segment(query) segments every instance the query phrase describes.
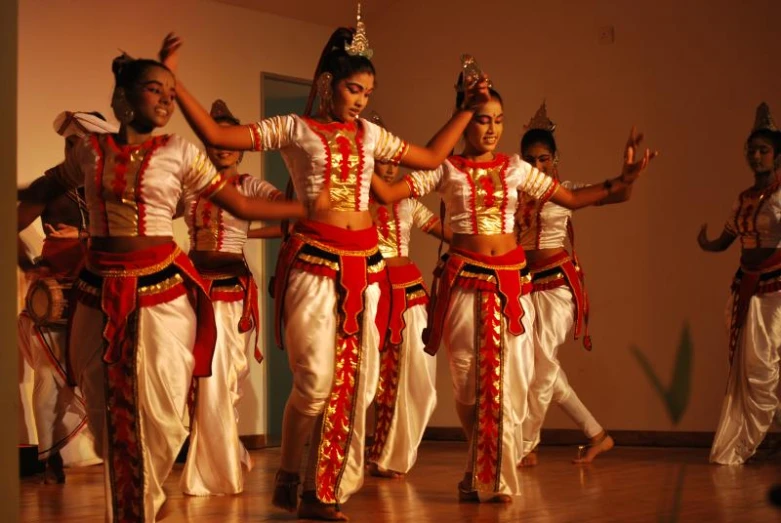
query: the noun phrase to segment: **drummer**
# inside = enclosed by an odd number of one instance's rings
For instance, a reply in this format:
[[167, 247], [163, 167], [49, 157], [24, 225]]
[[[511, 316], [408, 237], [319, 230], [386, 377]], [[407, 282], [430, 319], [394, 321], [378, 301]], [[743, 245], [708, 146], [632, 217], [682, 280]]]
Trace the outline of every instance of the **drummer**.
[[[86, 409], [80, 392], [68, 385], [65, 347], [67, 324], [67, 302], [68, 292], [76, 278], [86, 251], [86, 216], [83, 195], [73, 190], [46, 204], [23, 202], [18, 205], [18, 229], [21, 234], [40, 215], [45, 235], [41, 256], [32, 267], [22, 267], [32, 276], [25, 309], [18, 317], [18, 341], [21, 354], [27, 364], [33, 369], [34, 381], [32, 404], [38, 443], [38, 459], [44, 462], [44, 483], [65, 483], [64, 466], [83, 466], [101, 462], [94, 450], [94, 441], [86, 422]], [[65, 154], [79, 137], [88, 132], [111, 132], [112, 128], [99, 113], [66, 112], [60, 114], [54, 121], [54, 130], [65, 138]], [[36, 186], [18, 191], [21, 197], [35, 191]], [[21, 405], [30, 403], [22, 400]]]

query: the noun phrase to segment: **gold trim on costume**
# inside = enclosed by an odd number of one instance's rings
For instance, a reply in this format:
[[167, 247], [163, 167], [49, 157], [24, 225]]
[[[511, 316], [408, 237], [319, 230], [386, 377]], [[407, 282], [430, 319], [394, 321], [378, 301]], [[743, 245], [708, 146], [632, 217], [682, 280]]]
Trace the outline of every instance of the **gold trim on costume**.
[[158, 294], [165, 292], [178, 285], [183, 283], [183, 277], [178, 273], [173, 276], [159, 283], [147, 286], [138, 287], [137, 292], [138, 296], [146, 296]]
[[319, 249], [329, 253], [341, 256], [359, 256], [368, 257], [378, 253], [379, 251], [376, 246], [366, 250], [350, 250], [338, 249], [319, 242], [310, 237], [294, 231], [292, 235], [302, 241], [303, 243], [311, 245]]
[[560, 267], [566, 263], [572, 261], [571, 256], [567, 256], [566, 258], [563, 258], [555, 262], [550, 263], [541, 267], [536, 267], [532, 269], [530, 267], [530, 271], [532, 275], [559, 267]]
[[177, 246], [172, 253], [162, 261], [156, 264], [150, 266], [132, 270], [120, 269], [110, 269], [106, 270], [98, 268], [88, 260], [86, 264], [87, 269], [94, 274], [103, 277], [137, 277], [150, 275], [161, 271], [173, 263], [174, 261], [181, 253], [180, 249]]
[[505, 265], [495, 264], [487, 264], [473, 259], [465, 255], [451, 251], [449, 255], [460, 258], [464, 260], [468, 263], [477, 267], [493, 270], [521, 270], [527, 266], [525, 259], [522, 263], [516, 264]]
[[334, 271], [339, 271], [340, 268], [338, 263], [319, 257], [298, 252], [296, 259], [315, 265], [320, 265], [325, 266]]
[[414, 280], [399, 284], [392, 284], [392, 288], [395, 289], [405, 289], [413, 286], [419, 284], [424, 284], [424, 280], [422, 276]]

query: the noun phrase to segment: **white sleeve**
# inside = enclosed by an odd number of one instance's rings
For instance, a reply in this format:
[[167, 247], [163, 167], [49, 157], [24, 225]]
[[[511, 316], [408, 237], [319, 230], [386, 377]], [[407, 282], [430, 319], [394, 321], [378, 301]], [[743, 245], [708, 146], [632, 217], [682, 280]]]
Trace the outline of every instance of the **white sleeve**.
[[364, 119], [359, 119], [360, 123], [363, 127], [369, 140], [369, 143], [373, 144], [373, 157], [377, 160], [388, 162], [398, 165], [408, 150], [409, 148], [409, 143], [394, 135], [382, 127]]
[[240, 186], [240, 192], [247, 197], [259, 198], [269, 200], [276, 200], [284, 198], [284, 194], [269, 182], [247, 174], [248, 175], [243, 175]]
[[293, 143], [293, 139], [296, 123], [296, 117], [293, 115], [282, 115], [265, 119], [248, 126], [253, 145], [252, 150], [259, 151], [279, 150]]
[[444, 176], [444, 164], [435, 169], [423, 171], [416, 171], [406, 174], [402, 179], [409, 187], [412, 198], [419, 198], [433, 191], [438, 191]]

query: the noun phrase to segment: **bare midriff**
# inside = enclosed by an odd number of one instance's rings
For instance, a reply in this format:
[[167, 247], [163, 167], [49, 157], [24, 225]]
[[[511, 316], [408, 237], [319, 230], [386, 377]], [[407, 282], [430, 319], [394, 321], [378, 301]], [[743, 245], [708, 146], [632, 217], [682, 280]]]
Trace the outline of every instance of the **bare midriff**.
[[173, 242], [173, 237], [169, 236], [148, 236], [142, 237], [128, 236], [126, 237], [92, 237], [90, 240], [90, 249], [103, 252], [122, 253], [127, 253], [155, 247]]
[[369, 228], [373, 226], [373, 221], [370, 212], [368, 211], [312, 211], [309, 215], [309, 219], [319, 222], [349, 230], [360, 230]]
[[462, 234], [454, 234], [452, 239], [451, 246], [455, 248], [470, 251], [478, 254], [490, 256], [500, 256], [517, 248], [516, 234], [510, 233], [503, 234], [486, 235]]
[[243, 253], [231, 253], [215, 251], [191, 250], [189, 256], [193, 262], [197, 269], [209, 271], [224, 271], [230, 273], [237, 271], [244, 272], [246, 269]]

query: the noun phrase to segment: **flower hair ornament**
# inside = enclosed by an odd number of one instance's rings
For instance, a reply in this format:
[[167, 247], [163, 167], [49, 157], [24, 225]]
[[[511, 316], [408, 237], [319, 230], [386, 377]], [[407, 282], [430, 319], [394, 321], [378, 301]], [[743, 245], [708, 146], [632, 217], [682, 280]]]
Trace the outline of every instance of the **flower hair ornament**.
[[368, 59], [371, 59], [373, 55], [373, 50], [369, 47], [369, 43], [364, 22], [363, 23], [361, 12], [361, 3], [358, 1], [357, 12], [357, 17], [356, 28], [351, 43], [345, 45], [345, 51], [352, 56], [362, 56]]

